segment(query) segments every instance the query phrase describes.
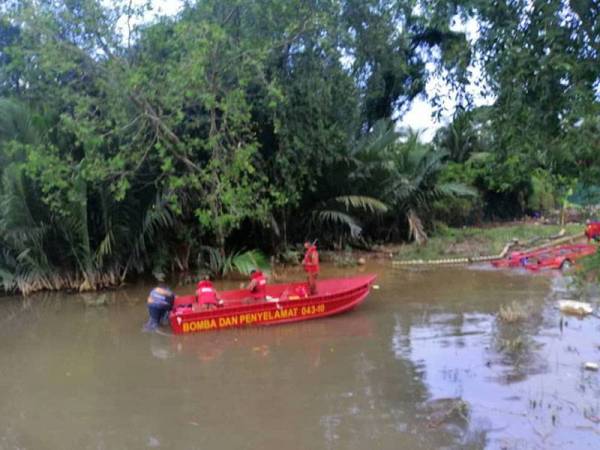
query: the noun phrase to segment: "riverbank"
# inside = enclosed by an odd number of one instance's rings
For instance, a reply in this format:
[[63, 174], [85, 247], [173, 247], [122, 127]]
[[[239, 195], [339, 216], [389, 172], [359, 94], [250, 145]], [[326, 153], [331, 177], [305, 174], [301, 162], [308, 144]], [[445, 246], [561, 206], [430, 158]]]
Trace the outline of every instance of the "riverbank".
[[428, 260], [433, 259], [454, 258], [493, 255], [499, 254], [507, 243], [516, 240], [522, 247], [529, 247], [542, 243], [544, 239], [557, 235], [564, 229], [564, 235], [572, 235], [581, 234], [583, 238], [584, 224], [568, 224], [564, 226], [533, 223], [513, 223], [505, 225], [493, 225], [482, 227], [454, 228], [443, 227], [438, 229], [430, 238], [425, 246], [420, 246], [414, 243], [407, 244], [389, 249], [395, 259], [401, 260], [418, 259]]
[[[349, 267], [365, 264], [367, 259], [402, 260], [420, 259], [425, 260], [495, 255], [501, 252], [508, 242], [517, 241], [524, 248], [540, 244], [546, 238], [558, 235], [563, 229], [565, 235], [576, 235], [580, 233], [583, 239], [584, 225], [575, 223], [564, 226], [543, 224], [534, 222], [520, 222], [507, 224], [491, 224], [481, 227], [471, 227], [459, 228], [439, 227], [431, 235], [426, 245], [420, 246], [415, 243], [389, 244], [375, 246], [369, 251], [350, 250], [346, 251], [328, 251], [320, 248], [322, 262], [329, 262], [338, 267]], [[71, 277], [71, 284], [31, 284], [31, 279], [27, 285], [29, 289], [22, 293], [26, 295], [39, 291], [59, 291], [76, 292], [97, 289], [80, 289], [82, 281], [74, 282], [75, 278]], [[188, 284], [196, 281], [197, 277], [192, 272], [184, 276], [175, 274], [171, 278], [174, 285]], [[281, 267], [298, 266], [302, 251], [289, 253], [289, 260]], [[115, 279], [112, 284], [100, 285], [100, 290], [108, 288], [119, 288], [124, 284]], [[277, 281], [280, 266], [273, 267], [272, 279]], [[0, 295], [9, 293], [0, 291]]]

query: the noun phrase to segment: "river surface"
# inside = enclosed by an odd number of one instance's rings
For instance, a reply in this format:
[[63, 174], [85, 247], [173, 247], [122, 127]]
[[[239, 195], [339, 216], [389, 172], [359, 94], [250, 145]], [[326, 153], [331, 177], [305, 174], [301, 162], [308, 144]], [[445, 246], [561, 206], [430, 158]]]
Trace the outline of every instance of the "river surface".
[[[556, 300], [570, 296], [567, 280], [560, 274], [533, 274], [477, 268], [394, 269], [385, 263], [345, 270], [325, 266], [323, 276], [350, 275], [359, 271], [377, 273], [379, 287], [354, 311], [331, 318], [270, 327], [227, 330], [181, 337], [140, 331], [146, 318], [145, 299], [150, 286], [138, 285], [117, 291], [80, 295], [52, 294], [0, 299], [0, 449], [326, 449], [495, 449], [600, 448], [600, 373], [582, 369], [585, 362], [600, 360], [600, 319], [564, 317], [555, 308]], [[505, 323], [496, 316], [500, 307], [514, 300], [526, 304], [530, 313], [525, 323]], [[177, 293], [192, 293], [193, 286], [184, 286]], [[291, 272], [287, 278], [300, 277], [300, 272]], [[218, 289], [233, 286], [217, 283]]]

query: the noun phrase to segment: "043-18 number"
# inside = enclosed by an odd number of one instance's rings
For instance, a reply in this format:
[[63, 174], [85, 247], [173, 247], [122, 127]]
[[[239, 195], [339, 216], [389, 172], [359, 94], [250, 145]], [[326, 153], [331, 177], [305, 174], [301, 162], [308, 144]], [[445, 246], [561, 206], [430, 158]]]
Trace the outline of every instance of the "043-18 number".
[[321, 304], [317, 305], [313, 305], [305, 306], [301, 308], [301, 315], [310, 315], [317, 314], [325, 312], [325, 306], [324, 304]]

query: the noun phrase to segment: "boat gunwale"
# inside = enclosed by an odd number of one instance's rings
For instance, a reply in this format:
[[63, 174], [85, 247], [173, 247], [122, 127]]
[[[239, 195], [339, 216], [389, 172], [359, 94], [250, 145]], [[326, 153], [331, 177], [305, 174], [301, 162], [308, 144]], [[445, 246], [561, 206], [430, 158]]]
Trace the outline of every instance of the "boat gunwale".
[[[176, 334], [182, 334], [177, 329], [185, 323], [223, 318], [238, 315], [281, 311], [291, 308], [302, 308], [317, 305], [330, 305], [334, 303], [341, 303], [338, 307], [328, 310], [324, 306], [324, 312], [313, 314], [309, 316], [288, 318], [264, 321], [232, 327], [230, 328], [241, 328], [249, 326], [267, 326], [320, 318], [338, 314], [354, 308], [368, 296], [371, 287], [377, 275], [368, 275], [354, 278], [362, 278], [361, 283], [349, 289], [330, 292], [315, 296], [298, 299], [292, 299], [281, 301], [271, 301], [248, 304], [236, 304], [229, 306], [202, 311], [192, 311], [188, 309], [181, 311], [173, 310], [169, 316], [171, 327]], [[324, 279], [329, 283], [336, 280], [351, 280], [353, 278]], [[295, 283], [286, 283], [273, 286], [289, 286]]]

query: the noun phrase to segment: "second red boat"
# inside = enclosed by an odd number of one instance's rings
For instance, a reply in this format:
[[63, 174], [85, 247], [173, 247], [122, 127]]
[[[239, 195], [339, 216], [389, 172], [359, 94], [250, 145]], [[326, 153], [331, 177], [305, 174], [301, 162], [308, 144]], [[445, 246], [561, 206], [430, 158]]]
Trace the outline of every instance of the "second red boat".
[[566, 269], [575, 263], [578, 259], [595, 253], [597, 249], [596, 245], [586, 244], [573, 244], [569, 245], [563, 245], [552, 247], [546, 247], [534, 251], [522, 252], [514, 252], [507, 258], [491, 262], [496, 267], [523, 267], [527, 269], [535, 271], [543, 269]]

